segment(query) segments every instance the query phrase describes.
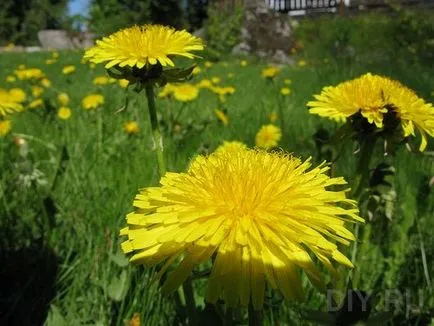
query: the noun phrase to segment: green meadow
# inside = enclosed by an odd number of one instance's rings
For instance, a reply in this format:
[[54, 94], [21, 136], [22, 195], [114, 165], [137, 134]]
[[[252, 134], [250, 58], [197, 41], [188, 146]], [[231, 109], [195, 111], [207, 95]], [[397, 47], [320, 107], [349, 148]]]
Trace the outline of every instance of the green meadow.
[[[158, 282], [153, 281], [154, 269], [143, 266], [132, 266], [121, 252], [119, 231], [125, 224], [125, 215], [132, 211], [132, 201], [140, 188], [158, 185], [159, 180], [145, 96], [119, 86], [117, 82], [104, 85], [93, 85], [94, 77], [107, 75], [101, 64], [93, 68], [81, 62], [83, 53], [78, 51], [60, 51], [56, 62], [48, 65], [44, 62], [52, 56], [52, 52], [0, 54], [0, 88], [21, 87], [32, 100], [31, 85], [25, 81], [5, 82], [22, 63], [28, 68], [41, 68], [52, 84], [40, 96], [44, 101], [43, 106], [10, 115], [12, 130], [0, 139], [0, 275], [1, 279], [0, 304], [5, 325], [135, 325], [131, 320], [135, 314], [140, 315], [140, 325], [176, 325], [185, 323], [185, 312], [177, 310], [172, 297], [161, 296]], [[303, 159], [311, 157], [315, 164], [333, 158], [331, 174], [344, 177], [350, 183], [354, 180], [357, 158], [357, 144], [350, 139], [342, 143], [339, 155], [334, 155], [322, 145], [320, 138], [332, 135], [340, 125], [309, 113], [306, 103], [325, 86], [333, 85], [369, 72], [399, 80], [429, 102], [434, 101], [434, 67], [431, 62], [418, 58], [413, 51], [397, 51], [361, 38], [356, 29], [350, 30], [344, 47], [335, 47], [311, 25], [302, 25], [301, 36], [305, 48], [294, 55], [294, 64], [281, 66], [281, 72], [272, 80], [263, 79], [260, 72], [270, 63], [256, 58], [223, 56], [218, 59], [207, 55], [194, 61], [202, 70], [189, 81], [196, 84], [205, 79], [220, 78], [219, 86], [232, 86], [236, 91], [223, 103], [209, 90], [201, 88], [197, 100], [184, 103], [168, 98], [156, 98], [160, 124], [164, 136], [165, 154], [169, 171], [183, 172], [195, 155], [211, 153], [225, 141], [238, 140], [254, 148], [256, 132], [269, 122], [269, 115], [274, 111], [278, 116], [274, 124], [282, 128], [283, 135], [278, 147]], [[364, 246], [364, 256], [356, 267], [360, 274], [359, 289], [375, 294], [374, 312], [392, 312], [388, 325], [430, 325], [433, 312], [434, 253], [433, 220], [434, 196], [432, 188], [434, 173], [434, 141], [430, 140], [424, 154], [417, 151], [421, 139], [417, 136], [410, 139], [410, 146], [400, 145], [395, 154], [384, 157], [380, 143], [377, 147], [371, 168], [384, 161], [391, 167], [381, 202], [370, 215], [371, 232], [369, 241], [357, 241], [359, 246]], [[312, 310], [325, 312], [327, 297], [305, 281], [306, 300], [302, 302], [283, 301], [279, 295], [267, 292], [264, 325], [317, 325]], [[198, 281], [196, 299], [203, 309], [201, 325], [219, 325], [219, 314], [204, 303], [203, 282]], [[72, 114], [68, 120], [59, 120], [57, 95], [63, 92], [69, 95]], [[96, 110], [84, 110], [81, 99], [92, 93], [104, 95], [104, 104]], [[140, 127], [138, 134], [126, 134], [124, 124], [129, 121], [137, 121]], [[227, 112], [228, 124], [224, 124], [216, 117], [215, 108]], [[397, 299], [391, 305], [386, 297], [389, 290], [396, 290]], [[64, 76], [62, 67], [75, 64], [76, 72]], [[280, 94], [281, 87], [289, 87], [292, 92], [287, 96]], [[335, 21], [324, 20], [323, 27], [334, 28]], [[176, 118], [175, 125], [167, 124], [171, 115]], [[239, 325], [248, 323], [241, 313]], [[299, 60], [306, 60], [307, 66], [299, 66]], [[247, 66], [240, 65], [241, 60], [247, 60]], [[205, 67], [206, 61], [212, 62], [212, 67]], [[369, 26], [370, 33], [375, 33], [375, 27]]]

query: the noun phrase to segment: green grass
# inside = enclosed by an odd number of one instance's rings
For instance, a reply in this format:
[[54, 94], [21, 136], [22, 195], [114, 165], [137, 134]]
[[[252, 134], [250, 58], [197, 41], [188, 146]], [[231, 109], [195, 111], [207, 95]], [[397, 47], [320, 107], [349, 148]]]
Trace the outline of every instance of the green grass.
[[[59, 61], [51, 66], [43, 63], [50, 53], [21, 54], [1, 54], [0, 59], [0, 81], [21, 63], [29, 67], [41, 67], [53, 84], [44, 94], [48, 106], [13, 115], [13, 132], [0, 140], [0, 161], [2, 237], [1, 268], [2, 282], [15, 284], [0, 299], [10, 307], [9, 325], [43, 323], [48, 309], [47, 325], [121, 325], [136, 312], [140, 314], [142, 325], [169, 325], [175, 318], [173, 299], [159, 295], [158, 285], [152, 282], [152, 269], [130, 266], [120, 252], [119, 230], [125, 223], [124, 217], [132, 208], [132, 200], [139, 188], [158, 184], [156, 161], [153, 152], [145, 97], [130, 90], [126, 92], [116, 84], [98, 87], [92, 84], [93, 77], [105, 74], [101, 66], [93, 70], [80, 63], [81, 52], [61, 52]], [[185, 134], [164, 138], [169, 171], [184, 171], [193, 155], [212, 151], [225, 140], [240, 140], [253, 147], [255, 134], [263, 124], [268, 123], [267, 115], [282, 105], [285, 113], [285, 133], [280, 147], [305, 159], [311, 156], [316, 163], [321, 162], [312, 136], [320, 126], [331, 132], [338, 126], [309, 114], [305, 105], [323, 86], [337, 83], [369, 71], [398, 79], [429, 101], [433, 100], [431, 93], [434, 89], [433, 68], [413, 61], [385, 59], [379, 62], [359, 57], [347, 60], [333, 59], [327, 64], [318, 59], [304, 68], [285, 66], [273, 84], [262, 79], [260, 73], [265, 64], [250, 59], [248, 67], [240, 67], [238, 58], [230, 58], [204, 70], [195, 80], [219, 76], [222, 84], [236, 87], [236, 91], [225, 103], [230, 122], [227, 128], [218, 122], [212, 111], [220, 106], [215, 96], [204, 89], [197, 100], [183, 109], [180, 122]], [[362, 271], [361, 289], [374, 290], [380, 294], [379, 310], [384, 308], [384, 290], [397, 288], [411, 290], [414, 301], [419, 290], [425, 294], [425, 301], [419, 311], [411, 310], [411, 317], [426, 314], [433, 304], [427, 284], [427, 273], [433, 281], [434, 242], [431, 234], [434, 227], [432, 216], [434, 199], [427, 182], [434, 173], [432, 157], [408, 152], [402, 147], [394, 157], [385, 158], [397, 169], [393, 181], [398, 192], [391, 220], [382, 219], [373, 221], [373, 237], [363, 264], [357, 267]], [[325, 297], [307, 286], [307, 300], [302, 304], [286, 302], [275, 307], [266, 311], [266, 324], [309, 324], [299, 316], [301, 309], [325, 309]], [[335, 173], [352, 182], [355, 168], [354, 144], [348, 142], [344, 155], [335, 163]], [[72, 118], [63, 122], [56, 117], [57, 104], [55, 100], [58, 92], [67, 92], [71, 98]], [[94, 91], [104, 95], [106, 104], [98, 110], [86, 111], [81, 108], [81, 98]], [[169, 104], [175, 113], [182, 109], [181, 104], [160, 98], [157, 102], [161, 118], [165, 119]], [[42, 183], [23, 186], [18, 183], [19, 178], [34, 173], [34, 168], [42, 172]], [[139, 135], [127, 136], [123, 131], [123, 122], [137, 120], [141, 129]], [[26, 138], [29, 153], [24, 156], [13, 142], [15, 136]], [[292, 80], [290, 97], [283, 97], [278, 93], [285, 77]], [[77, 65], [77, 72], [69, 77], [62, 75], [61, 68], [68, 64]], [[383, 160], [378, 147], [375, 162]], [[424, 270], [423, 254], [428, 261], [428, 270]], [[0, 82], [0, 87], [9, 88], [13, 85]], [[403, 311], [394, 311], [399, 318], [403, 318]], [[124, 108], [126, 95], [129, 99], [128, 107]], [[68, 157], [62, 160], [62, 154], [66, 149]], [[203, 304], [203, 297], [199, 294], [197, 300]], [[227, 73], [234, 73], [234, 78], [228, 78]], [[430, 142], [428, 151], [432, 150], [434, 143]], [[24, 88], [28, 90], [28, 85], [17, 83]]]

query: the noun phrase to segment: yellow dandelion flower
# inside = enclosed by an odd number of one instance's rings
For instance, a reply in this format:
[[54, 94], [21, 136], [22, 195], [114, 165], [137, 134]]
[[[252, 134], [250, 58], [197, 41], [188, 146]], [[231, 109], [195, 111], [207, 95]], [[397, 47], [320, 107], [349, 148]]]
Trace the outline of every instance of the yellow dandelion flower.
[[53, 59], [54, 57], [55, 59], [59, 58], [60, 55], [59, 54], [57, 51], [53, 51], [51, 54]]
[[44, 90], [42, 87], [38, 86], [32, 86], [32, 89], [31, 87], [33, 97], [39, 97], [43, 94]]
[[76, 67], [73, 65], [68, 65], [64, 67], [63, 66], [62, 72], [64, 75], [68, 75], [74, 73], [76, 71]]
[[267, 149], [267, 150], [276, 147], [282, 136], [282, 134], [280, 128], [272, 124], [268, 124], [270, 125], [265, 125], [261, 127], [261, 128], [256, 135], [255, 139], [255, 143], [257, 147]]
[[6, 78], [6, 82], [11, 83], [15, 82], [16, 81], [16, 77], [11, 75], [8, 75]]
[[221, 78], [217, 77], [212, 77], [211, 80], [212, 83], [217, 84], [221, 82]]
[[66, 106], [68, 105], [70, 100], [68, 94], [63, 92], [63, 93], [58, 94], [57, 98], [59, 102], [62, 106]]
[[57, 113], [58, 118], [62, 120], [67, 120], [71, 117], [72, 113], [71, 109], [67, 107], [60, 107]]
[[[12, 128], [12, 124], [11, 120], [0, 120], [0, 137], [4, 137], [5, 136], [10, 132]], [[1, 111], [1, 106], [0, 109]]]
[[15, 97], [11, 95], [11, 93], [4, 89], [0, 88], [0, 116], [3, 116], [9, 114], [13, 112], [22, 110], [23, 108], [21, 104], [17, 101]]
[[277, 76], [280, 72], [280, 68], [273, 66], [272, 67], [264, 68], [262, 71], [262, 77], [271, 79]]
[[126, 79], [120, 79], [118, 82], [120, 86], [120, 87], [125, 88], [127, 88], [129, 84], [129, 81]]
[[236, 75], [233, 73], [229, 73], [227, 74], [228, 78], [232, 78]]
[[215, 153], [228, 152], [236, 152], [240, 150], [246, 150], [248, 149], [247, 145], [239, 141], [224, 141], [223, 144], [218, 147], [215, 151]]
[[226, 113], [219, 109], [215, 109], [214, 111], [217, 118], [223, 125], [227, 126], [229, 122], [229, 119]]
[[55, 59], [47, 59], [46, 61], [45, 59], [45, 64], [50, 65], [51, 65], [57, 62], [57, 60]]
[[289, 79], [284, 79], [284, 84], [289, 85], [293, 82]]
[[142, 189], [134, 201], [135, 211], [126, 216], [127, 225], [120, 233], [128, 238], [122, 245], [123, 252], [132, 255], [130, 262], [152, 266], [164, 263], [157, 277], [161, 276], [172, 264], [177, 265], [163, 283], [162, 292], [169, 293], [177, 289], [187, 278], [195, 267], [213, 259], [213, 264], [205, 295], [207, 302], [214, 303], [221, 297], [229, 307], [247, 307], [250, 301], [256, 310], [262, 309], [266, 282], [271, 288], [279, 290], [288, 299], [300, 299], [304, 296], [300, 271], [303, 270], [314, 284], [322, 285], [322, 276], [315, 265], [315, 256], [333, 275], [337, 273], [334, 262], [350, 267], [352, 263], [339, 251], [337, 243], [347, 245], [356, 238], [345, 226], [345, 222], [364, 221], [359, 217], [355, 201], [346, 198], [345, 193], [349, 190], [334, 190], [336, 185], [342, 186], [347, 184], [343, 178], [330, 178], [327, 173], [329, 167], [323, 164], [313, 168], [310, 160], [304, 161], [282, 153], [269, 153], [258, 150], [239, 149], [214, 153], [208, 156], [199, 156], [194, 159], [186, 173], [167, 173], [160, 180], [161, 186]]
[[272, 112], [268, 115], [269, 122], [270, 121], [272, 123], [276, 122], [278, 118], [278, 116], [276, 112], [274, 111]]
[[136, 134], [138, 133], [140, 129], [139, 124], [135, 121], [129, 121], [124, 124], [124, 131], [128, 134]]
[[89, 110], [91, 109], [95, 109], [103, 105], [104, 103], [104, 98], [102, 95], [98, 94], [91, 94], [82, 99], [82, 105], [85, 109]]
[[307, 61], [303, 59], [302, 59], [298, 61], [297, 64], [298, 67], [303, 67], [307, 66]]
[[44, 78], [45, 76], [41, 69], [37, 68], [29, 68], [27, 69], [23, 66], [24, 67], [20, 68], [14, 72], [16, 76], [17, 76], [19, 80], [38, 80]]
[[9, 93], [11, 97], [14, 102], [22, 103], [26, 100], [27, 96], [23, 89], [19, 88], [13, 88], [9, 90]]
[[6, 52], [11, 51], [15, 46], [15, 44], [13, 43], [8, 43], [5, 48]]
[[45, 78], [44, 77], [41, 81], [41, 85], [47, 88], [51, 87], [51, 81], [49, 79]]
[[192, 72], [193, 75], [197, 75], [202, 71], [200, 67], [198, 66], [194, 67], [194, 68]]
[[244, 67], [248, 65], [248, 61], [246, 60], [241, 60], [240, 63], [241, 66]]
[[328, 64], [329, 63], [329, 59], [328, 58], [324, 58], [323, 60], [324, 64]]
[[105, 68], [110, 68], [117, 65], [121, 67], [127, 66], [136, 67], [140, 69], [149, 64], [154, 65], [158, 63], [164, 66], [175, 66], [170, 56], [182, 56], [190, 59], [196, 57], [190, 51], [204, 50], [204, 46], [201, 39], [192, 35], [185, 30], [177, 31], [173, 28], [159, 25], [146, 25], [142, 26], [135, 26], [121, 30], [96, 42], [96, 46], [88, 49], [83, 57], [93, 63], [105, 63]]
[[340, 122], [345, 122], [347, 118], [359, 112], [370, 124], [374, 124], [378, 128], [383, 128], [384, 118], [387, 113], [394, 113], [400, 121], [404, 136], [405, 137], [412, 135], [415, 136], [415, 128], [421, 133], [422, 141], [419, 150], [423, 151], [427, 145], [426, 134], [432, 137], [434, 136], [434, 110], [431, 103], [427, 103], [412, 91], [397, 81], [384, 77], [368, 73], [362, 76], [335, 86], [324, 87], [321, 94], [314, 96], [315, 100], [307, 103], [310, 108], [310, 113], [315, 114]]
[[158, 97], [162, 98], [167, 97], [173, 94], [173, 93], [177, 87], [177, 86], [173, 84], [167, 83], [158, 94]]
[[175, 87], [174, 92], [173, 90], [173, 95], [176, 100], [183, 102], [187, 102], [195, 100], [198, 96], [199, 92], [199, 88], [194, 85], [190, 84], [182, 84], [180, 85]]
[[202, 88], [212, 88], [213, 86], [211, 81], [207, 79], [204, 79], [200, 81], [197, 85], [197, 87]]
[[280, 89], [280, 93], [285, 96], [289, 95], [291, 92], [291, 91], [288, 87], [284, 87]]
[[43, 99], [39, 98], [37, 99], [36, 99], [32, 101], [28, 104], [28, 108], [30, 109], [34, 109], [40, 107], [44, 105], [44, 103]]
[[213, 65], [213, 63], [209, 61], [206, 61], [204, 64], [205, 68], [211, 68]]
[[107, 85], [110, 81], [110, 79], [106, 76], [98, 76], [93, 79], [93, 84], [98, 85]]

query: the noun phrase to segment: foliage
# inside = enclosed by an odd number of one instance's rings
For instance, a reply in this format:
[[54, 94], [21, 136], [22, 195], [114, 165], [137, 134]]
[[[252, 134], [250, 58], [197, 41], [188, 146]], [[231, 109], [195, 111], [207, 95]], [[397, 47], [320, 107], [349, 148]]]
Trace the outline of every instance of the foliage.
[[188, 26], [190, 30], [195, 30], [201, 28], [208, 17], [207, 6], [208, 8], [209, 1], [205, 0], [190, 0], [187, 4], [187, 12]]
[[67, 0], [33, 0], [25, 1], [3, 0], [0, 9], [0, 43], [6, 43], [10, 42], [22, 44], [35, 44], [37, 41], [37, 32], [43, 29], [55, 29], [62, 26], [66, 14], [67, 6]]
[[153, 23], [171, 26], [176, 28], [181, 29], [185, 27], [184, 14], [183, 8], [181, 0], [167, 0], [163, 1], [157, 0], [151, 0], [150, 9], [151, 21]]
[[240, 40], [242, 24], [243, 24], [244, 12], [243, 7], [237, 6], [232, 10], [223, 10], [217, 2], [213, 5], [210, 5], [208, 9], [208, 19], [205, 24], [205, 37], [207, 42], [208, 50], [216, 56], [228, 53]]
[[128, 27], [137, 24], [142, 24], [150, 22], [150, 8], [151, 0], [93, 0], [90, 7], [90, 15], [89, 28], [99, 36], [108, 35], [122, 28]]

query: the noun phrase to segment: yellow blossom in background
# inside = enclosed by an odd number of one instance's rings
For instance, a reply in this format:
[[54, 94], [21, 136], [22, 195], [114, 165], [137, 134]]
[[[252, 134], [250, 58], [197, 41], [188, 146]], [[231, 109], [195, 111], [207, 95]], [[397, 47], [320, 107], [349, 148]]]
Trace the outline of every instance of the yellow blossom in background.
[[262, 77], [266, 78], [270, 78], [271, 79], [277, 76], [280, 72], [280, 68], [273, 66], [272, 67], [264, 68], [262, 71]]
[[175, 99], [182, 102], [186, 102], [195, 100], [198, 96], [199, 92], [199, 88], [197, 86], [190, 84], [184, 83], [186, 84], [177, 85], [173, 91], [173, 95]]
[[54, 57], [55, 59], [59, 58], [60, 55], [59, 54], [57, 51], [53, 51], [51, 54], [53, 59]]
[[58, 61], [55, 59], [47, 59], [46, 61], [45, 59], [45, 64], [50, 65], [55, 63]]
[[85, 52], [84, 58], [93, 63], [104, 63], [107, 69], [117, 65], [121, 67], [127, 66], [132, 67], [142, 68], [146, 65], [154, 65], [158, 63], [164, 66], [175, 66], [170, 56], [181, 56], [194, 59], [195, 55], [191, 51], [203, 50], [204, 46], [201, 39], [192, 35], [185, 30], [177, 31], [170, 27], [158, 25], [145, 25], [143, 26], [135, 26], [123, 29], [101, 40], [96, 41], [96, 45]]
[[129, 320], [125, 326], [141, 326], [141, 322], [140, 315], [139, 313], [134, 313], [134, 314], [131, 320]]
[[135, 121], [129, 121], [124, 124], [124, 131], [128, 134], [136, 134], [138, 133], [140, 129], [139, 124]]
[[224, 141], [223, 144], [218, 147], [215, 151], [215, 153], [230, 152], [236, 152], [242, 150], [246, 150], [248, 149], [247, 145], [239, 141]]
[[211, 68], [213, 65], [213, 63], [209, 61], [206, 61], [204, 64], [205, 68]]
[[167, 96], [172, 95], [175, 90], [177, 86], [173, 84], [167, 83], [158, 94], [158, 97], [162, 98], [165, 97], [169, 97]]
[[30, 68], [26, 69], [23, 65], [22, 69], [20, 64], [19, 69], [14, 71], [15, 75], [21, 80], [38, 80], [44, 78], [45, 76], [41, 69], [37, 68]]
[[323, 64], [328, 64], [329, 63], [329, 59], [328, 58], [324, 58], [323, 62], [325, 63]]
[[57, 98], [59, 102], [62, 106], [66, 106], [68, 105], [70, 100], [68, 94], [63, 92], [63, 93], [58, 94]]
[[273, 123], [277, 121], [278, 117], [277, 113], [274, 111], [268, 115], [268, 118], [271, 123]]
[[212, 88], [213, 86], [211, 81], [207, 79], [204, 79], [200, 81], [197, 85], [198, 88]]
[[40, 98], [39, 98], [37, 99], [36, 99], [32, 101], [28, 104], [28, 108], [31, 109], [37, 108], [42, 106], [44, 105], [44, 101]]
[[197, 75], [201, 72], [201, 68], [198, 66], [194, 67], [194, 68], [192, 72], [193, 75]]
[[9, 94], [13, 102], [22, 103], [26, 100], [27, 96], [23, 89], [19, 88], [13, 88], [9, 90]]
[[8, 75], [6, 78], [6, 82], [11, 83], [15, 82], [16, 81], [16, 77], [11, 75]]
[[20, 64], [18, 67], [19, 70], [22, 70], [26, 68], [27, 67], [23, 64]]
[[212, 261], [211, 275], [208, 279], [205, 300], [213, 305], [221, 298], [228, 307], [247, 307], [250, 302], [256, 311], [262, 308], [267, 284], [270, 288], [280, 291], [286, 299], [303, 299], [302, 270], [315, 285], [323, 285], [323, 278], [316, 265], [318, 261], [336, 276], [335, 263], [353, 267], [349, 259], [339, 251], [338, 245], [348, 245], [356, 238], [346, 227], [347, 222], [363, 222], [359, 216], [356, 202], [346, 198], [345, 180], [341, 177], [331, 178], [328, 174], [329, 167], [324, 163], [313, 168], [310, 158], [304, 162], [287, 154], [240, 148], [229, 151], [219, 151], [207, 156], [196, 156], [185, 173], [167, 173], [160, 179], [160, 187], [143, 188], [133, 202], [135, 210], [126, 216], [127, 226], [120, 231], [121, 236], [128, 237], [121, 245], [124, 253], [131, 254], [131, 263], [162, 266], [156, 277], [160, 278], [173, 263], [180, 261], [167, 276], [161, 290], [163, 294], [175, 291], [190, 275], [197, 266]]
[[280, 93], [285, 96], [290, 94], [291, 92], [291, 91], [288, 87], [284, 87], [280, 89]]
[[212, 77], [211, 80], [212, 83], [217, 84], [221, 82], [221, 78], [217, 77]]
[[5, 48], [5, 51], [8, 52], [12, 50], [15, 46], [15, 44], [13, 43], [8, 43]]
[[[4, 137], [5, 136], [10, 132], [12, 128], [12, 124], [11, 120], [0, 120], [0, 137]], [[0, 109], [1, 111], [1, 106]]]
[[98, 85], [107, 85], [109, 82], [110, 81], [108, 77], [106, 76], [98, 76], [93, 79], [93, 84]]
[[127, 88], [129, 84], [129, 81], [126, 79], [120, 79], [118, 82], [119, 85], [123, 88]]
[[307, 66], [307, 61], [303, 59], [301, 59], [297, 62], [297, 66], [299, 67], [303, 67]]
[[51, 81], [49, 79], [45, 78], [44, 77], [41, 81], [41, 85], [47, 88], [51, 87]]
[[82, 99], [82, 105], [85, 109], [89, 110], [91, 109], [95, 109], [103, 105], [104, 103], [104, 98], [102, 95], [98, 94], [91, 94]]
[[73, 65], [68, 65], [64, 67], [63, 66], [62, 72], [64, 75], [68, 75], [74, 73], [76, 71], [76, 67]]
[[240, 63], [241, 66], [244, 67], [248, 65], [248, 61], [246, 60], [241, 60]]
[[345, 122], [347, 118], [359, 112], [370, 124], [374, 124], [378, 128], [384, 128], [384, 123], [385, 115], [390, 113], [395, 114], [400, 122], [404, 137], [415, 136], [415, 128], [420, 132], [422, 139], [419, 150], [424, 151], [427, 144], [426, 134], [432, 137], [434, 136], [434, 109], [432, 103], [427, 103], [422, 99], [417, 96], [414, 92], [398, 82], [382, 76], [374, 75], [368, 73], [359, 77], [349, 81], [344, 82], [336, 86], [332, 86], [324, 87], [321, 94], [314, 96], [315, 100], [307, 103], [310, 108], [310, 113], [319, 115], [340, 122]]
[[109, 77], [108, 81], [110, 81], [108, 82], [112, 84], [117, 82], [117, 79], [115, 78]]
[[214, 111], [217, 118], [223, 125], [227, 126], [229, 122], [229, 121], [228, 117], [226, 113], [219, 109], [215, 109]]
[[[23, 107], [20, 103], [21, 98], [18, 97], [17, 94], [13, 94], [12, 90], [8, 91], [2, 88], [0, 88], [0, 117], [15, 112], [20, 111], [24, 108]], [[26, 94], [24, 92], [24, 99]]]
[[272, 124], [268, 124], [270, 125], [265, 125], [261, 127], [261, 128], [256, 135], [255, 139], [255, 143], [257, 147], [262, 148], [267, 150], [276, 147], [282, 136], [282, 134], [280, 128]]
[[33, 97], [39, 97], [43, 94], [44, 90], [42, 87], [38, 86], [32, 86], [32, 89], [31, 87]]
[[209, 88], [209, 89], [216, 94], [219, 95], [219, 99], [221, 102], [225, 102], [226, 100], [226, 95], [231, 95], [235, 92], [235, 88], [230, 86], [224, 87], [213, 86]]
[[227, 74], [228, 78], [232, 78], [236, 75], [233, 73], [229, 73]]
[[289, 85], [293, 82], [289, 79], [284, 79], [284, 84]]
[[72, 113], [71, 109], [67, 107], [62, 107], [58, 110], [57, 114], [58, 118], [63, 120], [67, 120], [71, 117]]

